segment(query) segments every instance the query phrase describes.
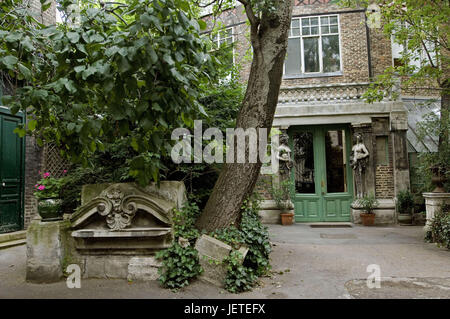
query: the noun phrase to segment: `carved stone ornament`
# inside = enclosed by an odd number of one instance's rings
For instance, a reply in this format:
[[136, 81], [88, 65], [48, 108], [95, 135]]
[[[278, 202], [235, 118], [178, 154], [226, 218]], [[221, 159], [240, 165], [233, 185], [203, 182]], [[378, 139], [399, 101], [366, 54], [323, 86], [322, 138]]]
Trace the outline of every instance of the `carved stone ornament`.
[[113, 231], [119, 231], [128, 228], [132, 223], [134, 217], [138, 210], [142, 210], [152, 215], [161, 222], [167, 225], [171, 224], [169, 216], [170, 212], [173, 207], [172, 204], [163, 199], [147, 193], [131, 184], [118, 183], [110, 186], [105, 189], [97, 196], [79, 208], [75, 214], [71, 218], [74, 227], [78, 228], [83, 224], [93, 215], [98, 214], [105, 217], [106, 227]]

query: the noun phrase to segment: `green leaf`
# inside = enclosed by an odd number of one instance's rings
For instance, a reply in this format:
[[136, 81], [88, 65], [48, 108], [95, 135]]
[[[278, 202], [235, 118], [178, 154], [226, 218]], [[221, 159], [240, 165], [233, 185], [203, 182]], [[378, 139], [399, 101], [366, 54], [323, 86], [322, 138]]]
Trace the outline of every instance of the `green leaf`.
[[14, 56], [9, 55], [4, 57], [0, 60], [8, 69], [14, 69], [14, 65], [18, 62], [18, 58]]
[[28, 124], [28, 128], [30, 131], [34, 131], [36, 127], [37, 123], [38, 122], [34, 119], [33, 119], [29, 121]]
[[31, 80], [31, 75], [32, 77], [31, 71], [25, 66], [21, 63], [18, 63], [18, 68], [19, 70], [26, 80]]
[[80, 37], [80, 35], [78, 33], [74, 32], [69, 32], [68, 31], [67, 36], [71, 43], [77, 43], [79, 41]]

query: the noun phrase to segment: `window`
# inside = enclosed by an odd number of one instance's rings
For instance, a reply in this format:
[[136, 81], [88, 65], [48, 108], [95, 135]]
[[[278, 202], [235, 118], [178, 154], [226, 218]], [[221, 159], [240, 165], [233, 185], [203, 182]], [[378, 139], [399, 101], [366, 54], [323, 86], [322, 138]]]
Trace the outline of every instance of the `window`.
[[213, 50], [219, 53], [218, 57], [220, 61], [231, 67], [234, 63], [234, 51], [233, 44], [234, 40], [233, 35], [233, 28], [231, 27], [222, 30], [212, 35]]
[[311, 73], [329, 73], [341, 71], [341, 66], [339, 36], [339, 24], [337, 15], [325, 16], [299, 18], [292, 18], [288, 42], [287, 56], [285, 62], [284, 74], [290, 76]]

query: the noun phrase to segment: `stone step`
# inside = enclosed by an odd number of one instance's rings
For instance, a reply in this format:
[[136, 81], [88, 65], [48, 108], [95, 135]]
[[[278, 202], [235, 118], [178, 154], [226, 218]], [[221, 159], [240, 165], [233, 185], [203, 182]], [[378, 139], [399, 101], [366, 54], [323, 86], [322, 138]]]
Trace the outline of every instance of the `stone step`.
[[27, 230], [23, 230], [21, 231], [12, 232], [8, 233], [0, 234], [0, 243], [2, 243], [10, 241], [14, 241], [27, 238], [26, 237]]
[[10, 248], [11, 247], [26, 244], [26, 239], [18, 239], [20, 240], [16, 240], [8, 241], [0, 243], [0, 249]]

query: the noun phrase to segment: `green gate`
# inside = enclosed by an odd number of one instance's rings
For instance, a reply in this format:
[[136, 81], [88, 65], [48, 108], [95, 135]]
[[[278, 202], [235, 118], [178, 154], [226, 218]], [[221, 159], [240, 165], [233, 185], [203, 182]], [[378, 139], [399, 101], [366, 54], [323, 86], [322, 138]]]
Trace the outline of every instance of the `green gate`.
[[295, 221], [300, 222], [327, 222], [350, 221], [350, 206], [353, 199], [353, 187], [352, 172], [349, 162], [349, 158], [351, 150], [351, 138], [349, 126], [344, 125], [329, 125], [325, 126], [309, 126], [293, 127], [289, 128], [290, 143], [294, 164], [291, 174], [291, 178], [293, 182], [292, 190], [292, 198], [295, 208]]
[[19, 138], [13, 131], [19, 123], [23, 123], [24, 117], [20, 114], [12, 115], [7, 108], [0, 107], [0, 233], [16, 231], [23, 229], [23, 204], [24, 182], [24, 138]]

